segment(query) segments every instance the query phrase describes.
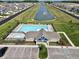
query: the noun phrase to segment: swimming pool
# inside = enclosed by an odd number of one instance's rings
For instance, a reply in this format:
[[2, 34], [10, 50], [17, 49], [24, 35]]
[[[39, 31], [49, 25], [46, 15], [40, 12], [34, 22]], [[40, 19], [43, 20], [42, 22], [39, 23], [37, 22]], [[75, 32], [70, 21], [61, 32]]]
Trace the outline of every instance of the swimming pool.
[[42, 29], [46, 30], [47, 32], [48, 30], [48, 25], [28, 25], [24, 24], [20, 26], [18, 30], [18, 32], [25, 32], [34, 31], [38, 31]]

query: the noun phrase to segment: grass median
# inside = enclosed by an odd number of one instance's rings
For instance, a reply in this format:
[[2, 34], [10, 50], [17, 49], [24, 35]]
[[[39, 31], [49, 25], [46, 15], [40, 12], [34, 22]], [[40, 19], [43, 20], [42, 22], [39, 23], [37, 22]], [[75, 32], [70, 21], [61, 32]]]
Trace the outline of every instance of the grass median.
[[48, 56], [48, 52], [46, 46], [42, 44], [40, 44], [39, 47], [39, 58], [42, 59], [46, 59]]

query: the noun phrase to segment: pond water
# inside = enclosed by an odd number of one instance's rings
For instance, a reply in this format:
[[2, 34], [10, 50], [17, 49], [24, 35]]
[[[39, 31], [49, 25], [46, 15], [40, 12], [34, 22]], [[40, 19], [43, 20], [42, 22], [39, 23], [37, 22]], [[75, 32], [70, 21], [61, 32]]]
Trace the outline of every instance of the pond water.
[[40, 3], [40, 7], [37, 13], [36, 14], [34, 19], [37, 20], [51, 20], [55, 18], [54, 15], [50, 14], [46, 7], [45, 8], [45, 3], [41, 2], [43, 3]]

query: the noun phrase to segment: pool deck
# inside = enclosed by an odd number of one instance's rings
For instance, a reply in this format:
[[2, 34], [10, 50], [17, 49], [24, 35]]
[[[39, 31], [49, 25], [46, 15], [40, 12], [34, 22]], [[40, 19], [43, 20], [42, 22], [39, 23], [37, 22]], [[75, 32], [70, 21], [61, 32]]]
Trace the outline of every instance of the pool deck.
[[17, 31], [21, 29], [19, 28], [21, 28], [23, 24], [19, 24], [12, 32], [17, 32]]
[[[44, 26], [43, 24], [19, 24], [12, 32], [18, 32], [21, 28], [24, 25], [32, 25], [32, 26], [34, 25], [35, 26], [35, 25]], [[51, 32], [55, 30], [53, 28], [52, 25], [47, 25], [48, 26], [48, 30], [46, 30]], [[46, 25], [46, 24], [45, 25]]]
[[52, 25], [48, 25], [48, 31], [52, 31], [51, 32], [55, 30], [53, 28]]

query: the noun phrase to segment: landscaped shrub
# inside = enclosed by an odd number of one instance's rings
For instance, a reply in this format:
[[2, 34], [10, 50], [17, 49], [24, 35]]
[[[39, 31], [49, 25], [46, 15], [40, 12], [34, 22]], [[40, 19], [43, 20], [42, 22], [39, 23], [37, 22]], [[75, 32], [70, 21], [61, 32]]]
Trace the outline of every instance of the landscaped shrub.
[[42, 59], [46, 59], [48, 55], [48, 53], [47, 49], [45, 45], [41, 44], [40, 46], [39, 44], [39, 58]]

